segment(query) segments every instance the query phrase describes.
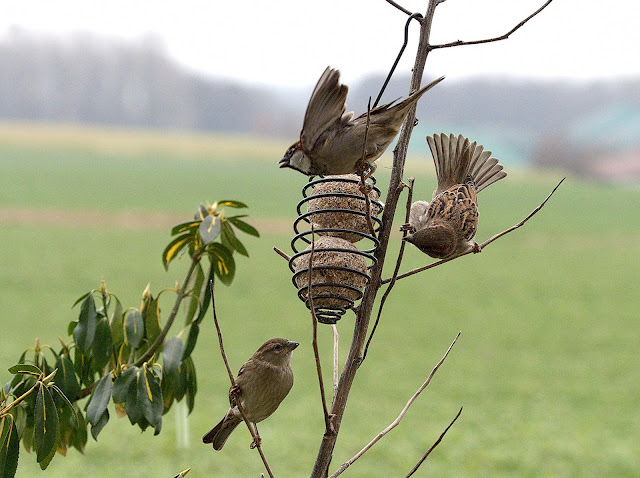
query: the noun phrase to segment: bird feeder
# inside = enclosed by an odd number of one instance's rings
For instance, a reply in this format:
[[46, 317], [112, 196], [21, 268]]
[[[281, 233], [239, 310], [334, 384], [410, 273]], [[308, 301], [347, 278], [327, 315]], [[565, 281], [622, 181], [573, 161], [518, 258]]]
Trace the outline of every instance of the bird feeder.
[[[326, 176], [309, 182], [302, 190], [303, 198], [297, 205], [298, 217], [294, 223], [295, 236], [291, 243], [294, 253], [289, 262], [290, 269], [294, 273], [292, 281], [298, 290], [298, 297], [310, 308], [309, 291], [309, 266], [311, 254], [311, 238], [314, 237], [311, 277], [311, 295], [318, 322], [334, 324], [362, 297], [364, 289], [370, 278], [369, 271], [376, 261], [373, 253], [379, 244], [375, 234], [381, 226], [381, 221], [378, 217], [384, 208], [379, 200], [380, 192], [375, 186], [375, 179], [371, 178], [368, 184], [369, 208], [366, 203], [364, 194], [360, 189], [360, 180], [356, 175]], [[371, 224], [367, 219], [367, 209], [370, 213]], [[306, 205], [307, 212], [302, 212]], [[358, 242], [359, 248], [353, 244]]]

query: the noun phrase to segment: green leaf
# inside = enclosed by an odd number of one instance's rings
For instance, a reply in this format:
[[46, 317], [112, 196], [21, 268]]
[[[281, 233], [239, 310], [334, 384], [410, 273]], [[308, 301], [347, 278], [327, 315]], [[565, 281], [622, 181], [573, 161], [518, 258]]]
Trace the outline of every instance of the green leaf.
[[94, 428], [102, 418], [102, 416], [106, 410], [112, 395], [112, 382], [111, 374], [107, 373], [104, 377], [102, 377], [95, 387], [87, 408], [86, 415], [88, 421]]
[[166, 247], [162, 254], [162, 260], [165, 270], [169, 270], [168, 269], [169, 264], [186, 245], [193, 242], [194, 237], [191, 233], [187, 233], [172, 240]]
[[108, 409], [105, 409], [103, 413], [96, 424], [92, 424], [91, 429], [91, 434], [94, 440], [97, 441], [97, 437], [109, 420], [109, 414]]
[[211, 292], [209, 284], [213, 282], [215, 278], [215, 264], [212, 262], [210, 265], [208, 276], [206, 282], [203, 284], [204, 288], [204, 295], [202, 303], [199, 314], [195, 321], [199, 324], [203, 320], [209, 309], [209, 305], [211, 301]]
[[184, 345], [182, 341], [179, 337], [173, 337], [165, 343], [162, 353], [163, 363], [163, 374], [164, 380], [167, 380], [170, 384], [174, 379], [181, 362], [184, 350]]
[[84, 453], [85, 446], [87, 442], [88, 438], [87, 429], [87, 423], [83, 415], [80, 411], [76, 405], [75, 409], [77, 421], [77, 426], [73, 430], [69, 441], [72, 446], [82, 453]]
[[14, 418], [12, 415], [5, 415], [0, 420], [0, 477], [13, 478], [16, 472], [18, 463], [20, 438], [19, 438]]
[[124, 331], [125, 341], [130, 344], [133, 349], [136, 349], [144, 336], [144, 324], [141, 313], [136, 308], [127, 314], [124, 324]]
[[47, 387], [40, 383], [35, 403], [34, 416], [35, 444], [37, 453], [37, 462], [41, 464], [45, 463], [45, 468], [48, 463], [47, 459], [53, 450], [55, 454], [57, 440], [58, 424], [58, 419], [57, 412], [54, 401]]
[[93, 296], [92, 294], [88, 294], [82, 303], [77, 325], [73, 331], [73, 335], [76, 346], [87, 353], [93, 343], [97, 324], [97, 313]]
[[96, 331], [92, 348], [92, 355], [94, 362], [95, 371], [101, 373], [105, 365], [110, 361], [113, 351], [112, 346], [113, 344], [111, 335], [111, 331], [107, 317], [102, 317], [97, 324]]
[[124, 315], [123, 308], [119, 300], [114, 296], [111, 297], [116, 300], [115, 308], [110, 321], [110, 327], [113, 345], [115, 347], [117, 347], [124, 342], [124, 327], [123, 329]]
[[199, 220], [203, 220], [209, 213], [205, 204], [201, 202], [198, 209], [194, 215], [194, 219], [197, 221]]
[[218, 201], [218, 207], [226, 207], [241, 208], [245, 208], [249, 207], [245, 204], [239, 201], [229, 200], [225, 200], [221, 201]]
[[137, 377], [138, 367], [132, 366], [125, 370], [113, 381], [112, 394], [114, 402], [119, 403], [125, 403], [127, 400], [127, 395]]
[[220, 234], [221, 230], [221, 225], [222, 223], [219, 218], [214, 215], [207, 215], [203, 220], [198, 228], [199, 234], [204, 244], [206, 245], [210, 243]]
[[22, 363], [13, 366], [8, 369], [9, 372], [13, 374], [28, 374], [38, 376], [42, 374], [42, 371], [37, 366], [30, 364], [26, 364]]
[[150, 345], [152, 344], [161, 333], [160, 316], [158, 301], [158, 297], [154, 298], [150, 294], [145, 301], [141, 311], [144, 317], [145, 337]]
[[126, 404], [126, 412], [131, 424], [134, 425], [139, 424], [140, 420], [144, 420], [144, 416], [142, 410], [142, 406], [138, 402], [137, 398], [138, 386], [142, 373], [142, 369], [136, 367], [134, 371], [134, 379], [127, 391]]
[[171, 229], [171, 236], [176, 235], [188, 231], [193, 234], [200, 224], [201, 220], [195, 220], [179, 224], [175, 226]]
[[231, 250], [232, 249], [236, 250], [240, 254], [248, 257], [249, 255], [246, 249], [242, 243], [238, 240], [229, 222], [225, 220], [222, 225], [222, 233], [223, 243], [227, 243], [227, 247], [231, 246]]
[[[178, 370], [178, 378], [172, 386], [171, 389], [173, 396], [177, 401], [181, 401], [187, 391], [188, 371], [187, 366], [183, 360]], [[166, 404], [166, 398], [165, 401]]]
[[199, 262], [196, 267], [196, 275], [190, 297], [189, 305], [187, 313], [185, 319], [185, 326], [189, 325], [192, 321], [194, 316], [198, 309], [200, 295], [202, 291], [202, 286], [204, 282], [204, 275], [201, 264]]
[[93, 291], [89, 291], [81, 296], [76, 300], [72, 306], [72, 308], [76, 306], [76, 305], [84, 300], [89, 295], [93, 293]]
[[81, 388], [76, 375], [74, 366], [70, 359], [65, 354], [61, 354], [58, 359], [55, 366], [58, 370], [55, 378], [55, 382], [67, 399], [74, 401], [79, 395]]
[[141, 407], [144, 417], [149, 424], [155, 428], [161, 425], [163, 406], [162, 394], [160, 386], [159, 380], [144, 363], [141, 372], [139, 376], [138, 381], [137, 399], [138, 403]]
[[186, 368], [187, 388], [187, 404], [189, 413], [191, 413], [194, 407], [195, 401], [195, 396], [197, 392], [197, 380], [195, 366], [192, 357], [190, 357], [183, 362], [183, 363]]
[[224, 285], [230, 285], [235, 274], [235, 263], [231, 251], [221, 244], [217, 243], [211, 243], [207, 248], [214, 270], [215, 274], [221, 281]]
[[200, 328], [198, 322], [193, 322], [190, 329], [187, 340], [182, 357], [182, 361], [183, 360], [189, 357], [195, 348]]
[[[72, 414], [74, 419], [77, 421], [76, 411], [72, 404], [62, 391], [57, 385], [53, 384], [50, 388], [54, 390], [59, 398], [63, 401], [64, 404], [68, 407]], [[62, 407], [58, 407], [59, 409]]]
[[226, 219], [233, 224], [236, 228], [248, 234], [256, 237], [260, 236], [258, 231], [254, 227], [239, 218], [243, 216], [233, 216]]

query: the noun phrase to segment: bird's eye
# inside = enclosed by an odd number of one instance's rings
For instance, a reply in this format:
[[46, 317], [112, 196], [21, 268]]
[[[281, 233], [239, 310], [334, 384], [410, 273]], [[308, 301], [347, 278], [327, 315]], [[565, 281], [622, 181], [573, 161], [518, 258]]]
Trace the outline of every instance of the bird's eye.
[[282, 349], [282, 346], [280, 344], [277, 344], [274, 346], [274, 350], [278, 351]]

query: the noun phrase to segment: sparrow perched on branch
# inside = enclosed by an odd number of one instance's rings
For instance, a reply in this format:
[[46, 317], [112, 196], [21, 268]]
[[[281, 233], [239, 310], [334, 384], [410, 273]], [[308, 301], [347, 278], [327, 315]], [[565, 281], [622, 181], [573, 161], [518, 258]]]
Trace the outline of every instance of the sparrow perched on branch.
[[479, 253], [479, 247], [474, 239], [478, 224], [477, 193], [483, 189], [506, 176], [502, 166], [496, 158], [491, 157], [491, 152], [462, 136], [437, 134], [426, 137], [434, 160], [437, 178], [437, 188], [434, 192], [431, 203], [424, 201], [416, 201], [411, 205], [409, 223], [401, 227], [411, 232], [404, 239], [432, 257], [442, 259], [448, 258], [472, 250]]
[[241, 413], [234, 402], [237, 396], [248, 420], [255, 424], [269, 417], [277, 408], [292, 388], [294, 379], [290, 363], [293, 350], [300, 344], [279, 337], [266, 341], [241, 368], [236, 379], [236, 387], [231, 387], [229, 394], [231, 406], [223, 419], [202, 438], [204, 443], [212, 443], [214, 450], [221, 450], [232, 431], [243, 421]]
[[299, 140], [288, 149], [279, 163], [281, 168], [288, 167], [307, 175], [335, 175], [359, 173], [369, 170], [368, 176], [375, 170], [375, 160], [379, 158], [396, 136], [409, 111], [425, 92], [445, 78], [441, 77], [415, 92], [399, 103], [392, 102], [372, 109], [369, 114], [369, 127], [363, 165], [362, 163], [364, 138], [367, 125], [367, 112], [355, 118], [353, 112], [345, 113], [348, 87], [339, 83], [340, 72], [328, 66], [321, 76], [313, 91], [307, 107]]

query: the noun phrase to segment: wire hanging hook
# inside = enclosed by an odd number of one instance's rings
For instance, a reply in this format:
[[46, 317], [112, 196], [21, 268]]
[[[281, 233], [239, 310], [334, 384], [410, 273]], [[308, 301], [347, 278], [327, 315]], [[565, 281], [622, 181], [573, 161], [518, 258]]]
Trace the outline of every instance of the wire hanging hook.
[[377, 106], [392, 76], [401, 58], [408, 43], [409, 26], [412, 20], [416, 19], [419, 23], [423, 19], [423, 15], [419, 13], [412, 13], [408, 18], [405, 25], [404, 34], [404, 41], [402, 46], [391, 68], [379, 93], [373, 105], [373, 109]]

